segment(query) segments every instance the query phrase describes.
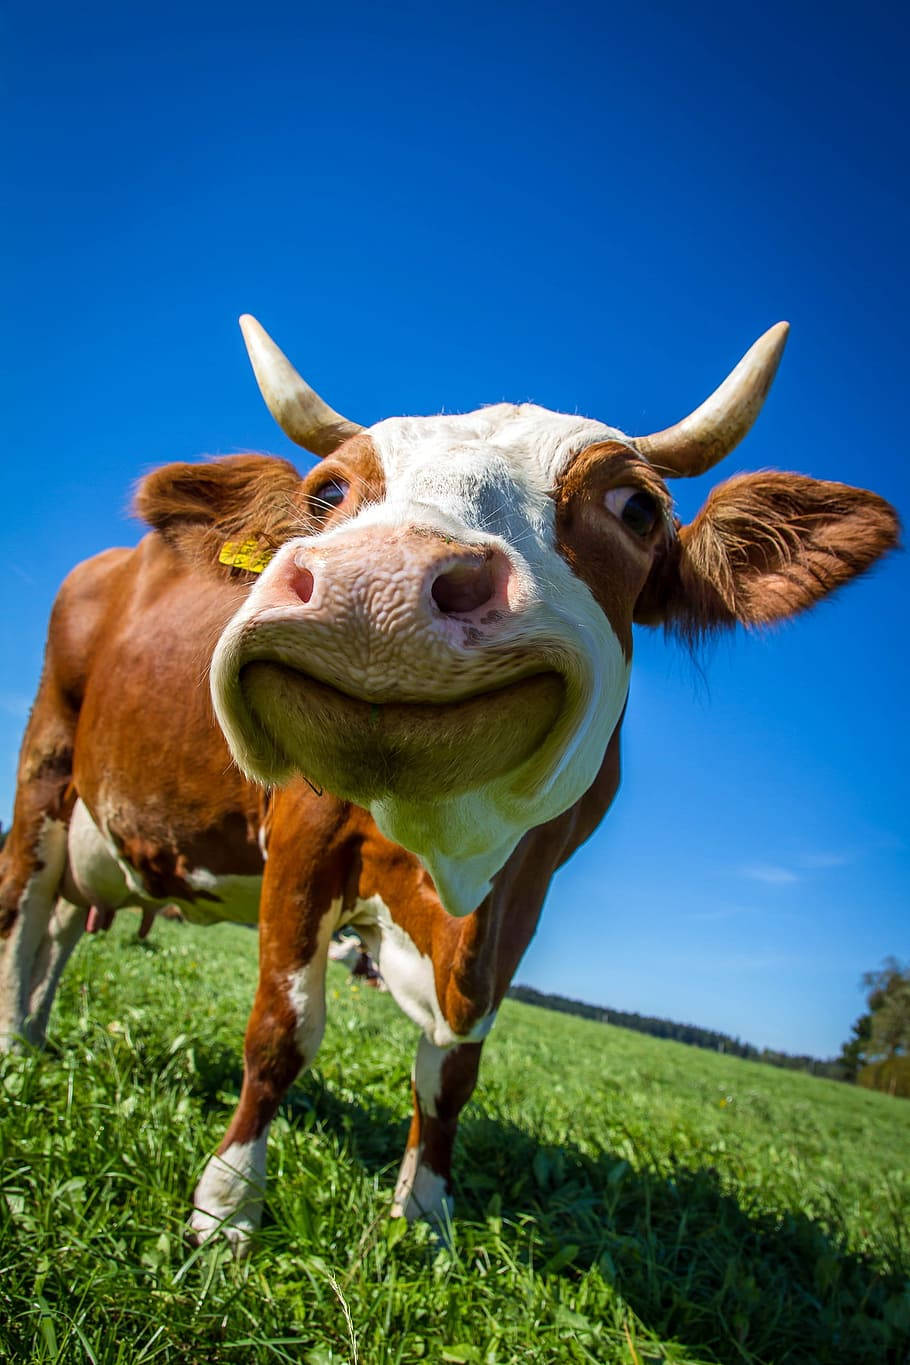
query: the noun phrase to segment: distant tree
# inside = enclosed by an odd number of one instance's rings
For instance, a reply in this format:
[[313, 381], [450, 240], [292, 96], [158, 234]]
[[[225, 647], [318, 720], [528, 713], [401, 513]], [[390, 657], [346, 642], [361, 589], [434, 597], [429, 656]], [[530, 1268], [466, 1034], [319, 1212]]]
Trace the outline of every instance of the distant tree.
[[851, 1076], [867, 1087], [886, 1090], [892, 1094], [910, 1095], [910, 965], [902, 967], [894, 957], [888, 957], [879, 969], [864, 974], [862, 981], [867, 993], [868, 1013], [861, 1016], [853, 1026], [853, 1037], [844, 1045], [841, 1060]]
[[839, 1060], [843, 1068], [844, 1079], [854, 1082], [860, 1069], [864, 1064], [872, 1027], [872, 1017], [870, 1013], [864, 1013], [852, 1024], [852, 1036], [843, 1046]]
[[866, 973], [863, 979], [869, 993], [867, 998], [872, 1014], [869, 1054], [871, 1059], [892, 1057], [910, 1052], [910, 964], [903, 969], [894, 957], [887, 959], [879, 971]]

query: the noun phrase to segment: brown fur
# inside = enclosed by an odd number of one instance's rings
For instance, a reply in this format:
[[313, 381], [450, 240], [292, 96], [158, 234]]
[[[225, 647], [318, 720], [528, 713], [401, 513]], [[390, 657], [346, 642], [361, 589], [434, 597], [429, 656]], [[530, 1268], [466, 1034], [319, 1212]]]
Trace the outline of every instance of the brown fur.
[[[134, 514], [149, 524], [185, 560], [221, 575], [253, 582], [255, 573], [218, 563], [224, 543], [254, 540], [266, 550], [275, 550], [292, 537], [323, 529], [331, 520], [352, 517], [365, 501], [383, 496], [382, 470], [368, 437], [358, 436], [302, 478], [292, 464], [279, 458], [254, 453], [217, 458], [205, 463], [172, 463], [152, 472], [138, 483], [133, 503]], [[350, 493], [344, 505], [334, 510], [319, 504], [317, 489], [334, 476], [350, 483]]]
[[[574, 459], [555, 490], [557, 547], [574, 572], [589, 588], [607, 617], [628, 658], [631, 658], [633, 609], [656, 554], [665, 551], [671, 528], [669, 517], [670, 497], [665, 484], [649, 465], [617, 441], [589, 446]], [[653, 496], [665, 514], [649, 537], [642, 539], [630, 532], [603, 504], [608, 490], [620, 488], [638, 489]]]
[[244, 454], [196, 464], [172, 463], [146, 476], [137, 487], [133, 505], [134, 514], [147, 522], [170, 546], [199, 565], [231, 573], [229, 568], [219, 565], [219, 554], [225, 542], [257, 538], [266, 548], [275, 549], [300, 530], [301, 512], [296, 502], [301, 482], [300, 475], [289, 462], [264, 455]]
[[732, 625], [761, 626], [780, 621], [808, 608], [868, 568], [899, 540], [900, 524], [894, 509], [876, 494], [837, 483], [822, 482], [792, 473], [768, 471], [734, 477], [712, 490], [701, 513], [665, 549], [636, 605], [635, 620], [645, 624], [662, 624], [692, 640], [711, 631]]

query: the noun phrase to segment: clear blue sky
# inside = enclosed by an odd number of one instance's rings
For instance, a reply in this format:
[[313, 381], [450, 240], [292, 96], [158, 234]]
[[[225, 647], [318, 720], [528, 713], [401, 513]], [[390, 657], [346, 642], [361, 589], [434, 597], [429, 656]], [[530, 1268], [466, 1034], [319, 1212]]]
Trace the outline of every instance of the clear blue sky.
[[[782, 467], [875, 488], [909, 514], [905, 407], [908, 369], [906, 15], [895, 5], [782, 5], [765, 5], [367, 5], [19, 6], [4, 19], [8, 202], [0, 231], [18, 268], [8, 289], [1, 370], [9, 387], [3, 479], [5, 579], [0, 721], [0, 817], [9, 820], [16, 750], [39, 671], [47, 615], [57, 583], [74, 561], [141, 534], [124, 514], [133, 480], [156, 463], [254, 447], [297, 456], [269, 418], [248, 369], [235, 317], [248, 309], [261, 319], [329, 402], [360, 422], [523, 398], [600, 418], [634, 433], [663, 427], [696, 406], [764, 327], [785, 316], [794, 326], [781, 372], [757, 428], [714, 477], [675, 485], [682, 515], [691, 517], [713, 481], [743, 468]], [[626, 734], [624, 790], [600, 832], [557, 880], [519, 980], [584, 999], [700, 1023], [785, 1049], [834, 1053], [862, 1005], [857, 978], [889, 952], [908, 957], [907, 558], [899, 554], [815, 614], [764, 638], [735, 638], [693, 662], [680, 648], [640, 631]]]

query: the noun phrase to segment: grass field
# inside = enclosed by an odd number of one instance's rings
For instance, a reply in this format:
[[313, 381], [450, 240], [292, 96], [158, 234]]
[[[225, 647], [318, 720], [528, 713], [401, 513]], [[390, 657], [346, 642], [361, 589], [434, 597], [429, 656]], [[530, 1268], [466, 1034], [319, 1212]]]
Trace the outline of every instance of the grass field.
[[52, 1020], [52, 1051], [2, 1063], [0, 1124], [0, 1360], [32, 1362], [335, 1362], [679, 1362], [905, 1362], [910, 1355], [910, 1103], [507, 1002], [486, 1051], [479, 1090], [464, 1115], [458, 1149], [457, 1210], [450, 1247], [386, 1217], [409, 1118], [409, 1074], [416, 1033], [389, 999], [354, 987], [340, 967], [329, 971], [330, 1023], [316, 1067], [295, 1087], [272, 1131], [265, 1225], [253, 1257], [238, 1267], [220, 1246], [191, 1252], [182, 1237], [193, 1182], [226, 1125], [241, 1082], [241, 1038], [255, 980], [256, 936], [230, 927], [202, 930], [160, 922], [145, 946], [135, 940], [135, 917], [124, 915], [110, 935], [84, 940], [70, 967]]

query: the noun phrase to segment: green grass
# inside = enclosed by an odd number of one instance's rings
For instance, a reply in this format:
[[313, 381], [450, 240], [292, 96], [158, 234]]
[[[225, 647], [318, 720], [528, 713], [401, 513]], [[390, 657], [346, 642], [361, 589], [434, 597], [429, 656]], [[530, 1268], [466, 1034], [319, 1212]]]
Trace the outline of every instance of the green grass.
[[903, 1362], [910, 1358], [910, 1105], [889, 1097], [507, 1002], [486, 1051], [479, 1089], [463, 1118], [457, 1153], [457, 1208], [451, 1247], [386, 1217], [409, 1118], [409, 1074], [416, 1033], [388, 998], [354, 987], [340, 968], [330, 969], [330, 1024], [316, 1067], [292, 1091], [272, 1131], [266, 1222], [252, 1258], [238, 1267], [220, 1246], [192, 1252], [182, 1240], [189, 1199], [203, 1162], [222, 1134], [239, 1091], [242, 1033], [255, 982], [255, 936], [231, 927], [202, 930], [159, 922], [146, 946], [135, 941], [135, 921], [124, 915], [110, 935], [84, 940], [68, 971], [52, 1021], [50, 1052], [6, 1060], [0, 1073], [0, 1360], [39, 1362], [343, 1362], [679, 1362]]

